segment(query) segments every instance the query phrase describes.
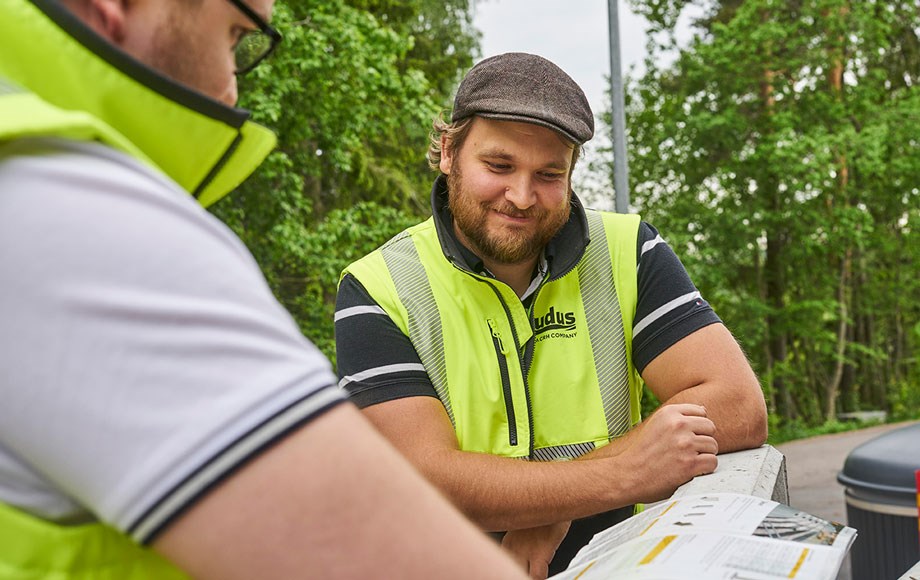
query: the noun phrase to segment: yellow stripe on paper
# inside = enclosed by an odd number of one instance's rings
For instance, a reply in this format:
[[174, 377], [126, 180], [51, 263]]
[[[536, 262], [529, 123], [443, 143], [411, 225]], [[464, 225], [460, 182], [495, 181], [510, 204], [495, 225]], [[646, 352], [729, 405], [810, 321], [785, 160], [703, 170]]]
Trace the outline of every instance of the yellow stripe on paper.
[[[664, 515], [678, 503], [675, 501], [668, 505], [666, 509], [657, 517], [649, 523], [647, 527], [640, 532], [639, 536], [643, 535], [657, 523], [663, 515]], [[918, 494], [918, 498], [920, 498], [920, 494]], [[920, 503], [917, 504], [920, 505]]]
[[647, 527], [642, 530], [643, 531], [639, 533], [639, 536], [642, 536], [658, 522], [660, 518], [656, 518], [650, 522]]
[[639, 563], [641, 565], [645, 565], [650, 563], [671, 543], [672, 543], [677, 536], [671, 535], [663, 538]]
[[788, 576], [788, 578], [795, 578], [795, 577], [802, 566], [810, 550], [806, 548], [802, 552], [798, 561]]

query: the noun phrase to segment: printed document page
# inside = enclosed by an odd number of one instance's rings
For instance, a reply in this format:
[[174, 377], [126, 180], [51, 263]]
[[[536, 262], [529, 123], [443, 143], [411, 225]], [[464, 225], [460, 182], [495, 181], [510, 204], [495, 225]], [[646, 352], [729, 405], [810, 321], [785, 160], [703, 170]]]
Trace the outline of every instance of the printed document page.
[[686, 497], [661, 503], [597, 535], [579, 552], [566, 571], [553, 576], [552, 580], [645, 579], [702, 579], [765, 580], [779, 578], [803, 580], [833, 580], [857, 532], [846, 526], [829, 522], [783, 504], [751, 496], [729, 493], [713, 493]]

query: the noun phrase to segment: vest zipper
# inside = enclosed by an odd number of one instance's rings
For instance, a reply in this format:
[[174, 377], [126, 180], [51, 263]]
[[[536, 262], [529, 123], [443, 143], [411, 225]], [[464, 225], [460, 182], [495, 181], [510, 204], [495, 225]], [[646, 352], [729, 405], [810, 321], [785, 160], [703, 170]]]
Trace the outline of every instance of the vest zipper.
[[528, 316], [528, 320], [532, 330], [531, 336], [524, 347], [524, 352], [521, 358], [522, 364], [522, 371], [527, 391], [528, 401], [528, 408], [530, 423], [530, 441], [529, 458], [533, 461], [534, 453], [534, 427], [529, 397], [529, 381], [528, 383], [529, 372], [532, 364], [536, 335], [533, 331], [534, 321], [533, 316], [534, 306], [543, 287], [546, 284], [549, 277], [549, 271], [534, 293], [527, 312]]
[[513, 316], [500, 291], [492, 282], [479, 279], [488, 284], [495, 294], [504, 311], [511, 328], [512, 336], [514, 343], [514, 348], [518, 364], [521, 370], [528, 418], [529, 438], [528, 459], [533, 458], [534, 444], [534, 435], [533, 414], [531, 402], [527, 369], [525, 368], [518, 336], [515, 326]]
[[[513, 316], [500, 291], [491, 280], [471, 272], [457, 263], [452, 257], [451, 264], [460, 271], [472, 276], [475, 280], [487, 284], [495, 294], [504, 311], [511, 328], [515, 354], [521, 371], [528, 417], [529, 439], [529, 446], [527, 459], [532, 459], [534, 450], [534, 437], [533, 416], [527, 372], [524, 368], [524, 361], [521, 355], [519, 339], [515, 328]], [[510, 389], [510, 377], [508, 373], [507, 360], [504, 356], [499, 356], [499, 363], [502, 370], [503, 390], [506, 402], [506, 410], [509, 416], [509, 441], [512, 446], [517, 446], [517, 429], [514, 417]], [[503, 341], [497, 341], [493, 334], [493, 344], [495, 345], [497, 354], [501, 352]]]
[[[532, 362], [536, 335], [534, 332], [531, 337], [525, 345], [525, 350], [522, 362], [523, 369], [525, 376], [529, 376], [529, 372]], [[540, 290], [542, 286], [536, 290], [536, 291], [528, 311], [528, 319], [532, 329], [534, 325], [533, 308]]]
[[505, 347], [497, 324], [494, 319], [489, 318], [487, 322], [490, 329], [499, 365], [503, 394], [505, 402], [509, 432], [509, 442], [512, 447], [518, 444], [517, 430], [507, 358], [508, 351]]

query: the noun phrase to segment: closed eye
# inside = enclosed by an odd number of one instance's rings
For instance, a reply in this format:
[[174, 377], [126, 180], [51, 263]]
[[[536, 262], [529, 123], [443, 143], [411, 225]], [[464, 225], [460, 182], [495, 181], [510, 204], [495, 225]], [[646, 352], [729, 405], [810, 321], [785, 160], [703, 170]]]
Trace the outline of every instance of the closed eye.
[[508, 164], [485, 161], [486, 166], [491, 170], [497, 172], [503, 172], [508, 171], [512, 167]]

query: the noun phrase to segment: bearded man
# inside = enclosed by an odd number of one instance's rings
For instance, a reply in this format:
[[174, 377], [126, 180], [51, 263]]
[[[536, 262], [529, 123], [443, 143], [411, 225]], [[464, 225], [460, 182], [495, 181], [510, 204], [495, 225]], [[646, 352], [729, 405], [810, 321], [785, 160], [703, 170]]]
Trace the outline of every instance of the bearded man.
[[[718, 453], [760, 446], [766, 439], [766, 409], [759, 383], [737, 343], [691, 281], [675, 254], [652, 227], [637, 216], [587, 210], [571, 188], [571, 175], [582, 145], [593, 136], [593, 115], [581, 88], [559, 67], [537, 55], [510, 53], [484, 60], [471, 69], [458, 88], [450, 122], [436, 120], [428, 155], [432, 168], [441, 171], [431, 191], [432, 218], [401, 233], [345, 270], [339, 286], [336, 319], [339, 383], [378, 428], [470, 518], [485, 530], [503, 532], [502, 542], [535, 579], [560, 571], [594, 534], [631, 514], [636, 504], [664, 499], [692, 477], [714, 471]], [[643, 381], [664, 405], [643, 422], [639, 414]]]

